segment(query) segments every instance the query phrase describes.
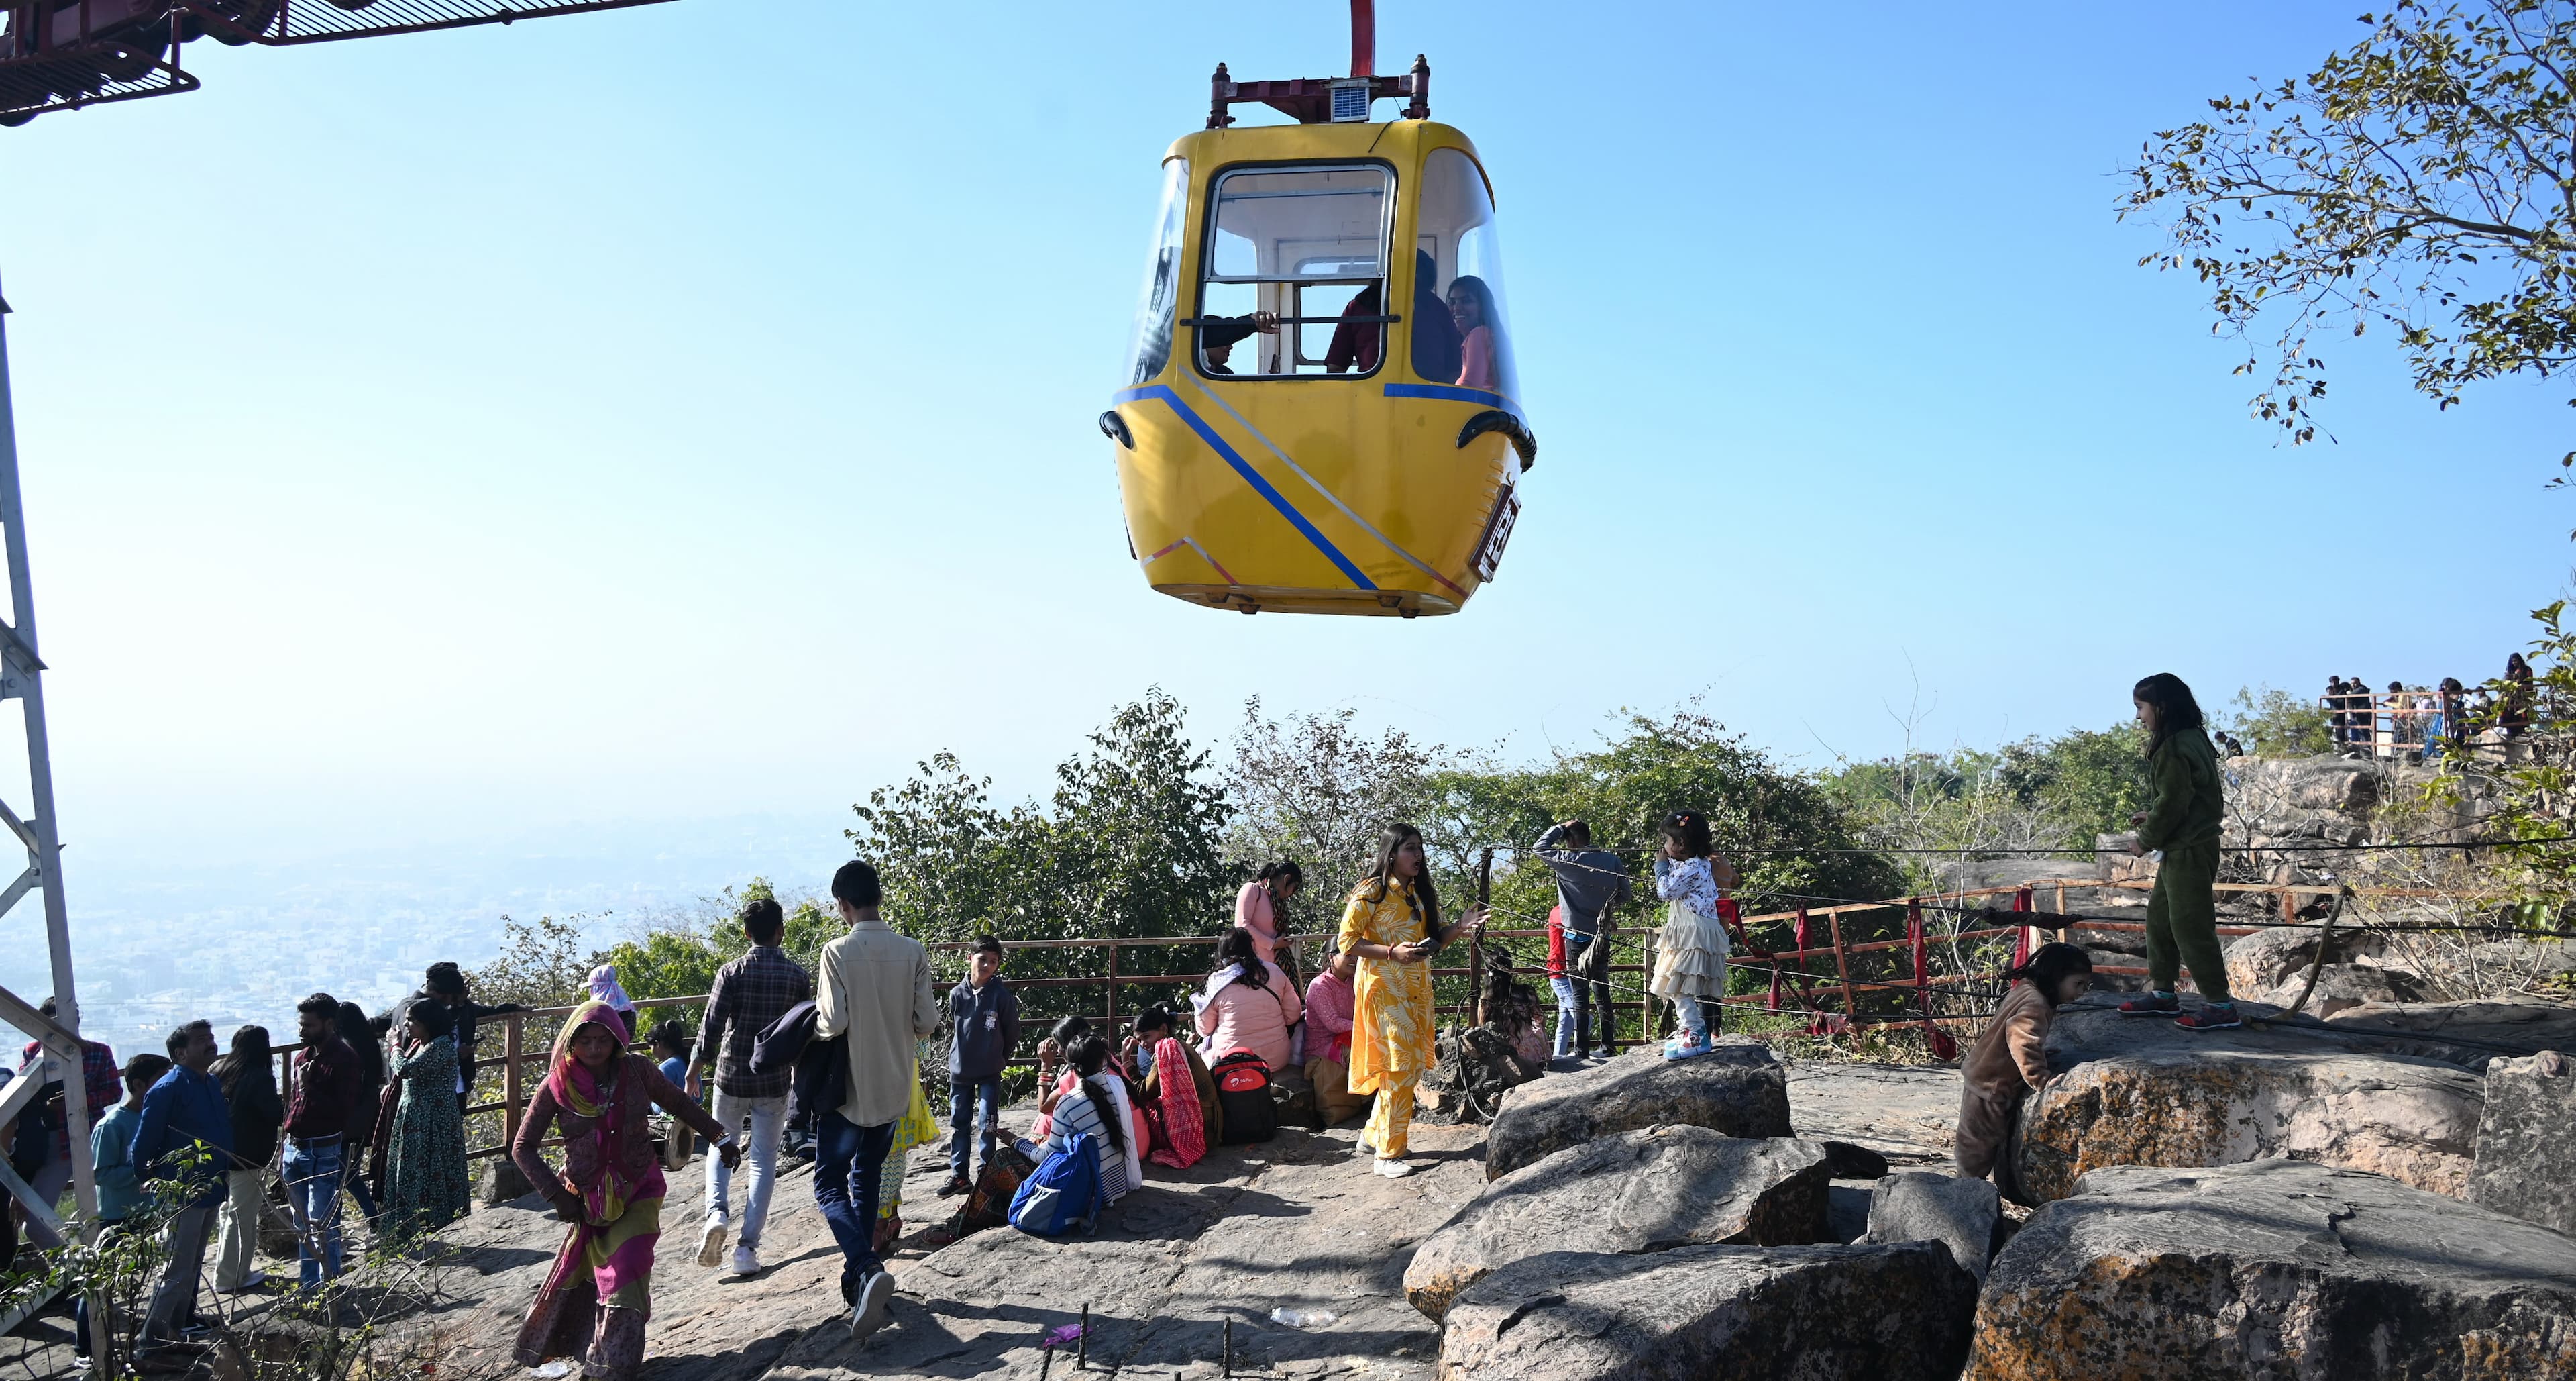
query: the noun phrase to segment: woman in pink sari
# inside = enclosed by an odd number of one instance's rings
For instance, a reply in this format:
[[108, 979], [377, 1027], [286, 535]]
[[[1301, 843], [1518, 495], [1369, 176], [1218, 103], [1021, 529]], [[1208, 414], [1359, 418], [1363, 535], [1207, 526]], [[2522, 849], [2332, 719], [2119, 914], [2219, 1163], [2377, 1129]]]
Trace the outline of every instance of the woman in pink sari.
[[[613, 1007], [596, 1000], [582, 1004], [560, 1031], [549, 1066], [512, 1144], [513, 1161], [571, 1225], [556, 1262], [519, 1333], [515, 1355], [521, 1365], [534, 1367], [551, 1357], [581, 1355], [587, 1381], [632, 1381], [640, 1371], [650, 1307], [650, 1279], [666, 1182], [651, 1142], [648, 1111], [657, 1104], [683, 1125], [709, 1137], [729, 1167], [738, 1164], [741, 1150], [729, 1131], [660, 1073], [648, 1057], [627, 1053], [627, 1023]], [[546, 1162], [540, 1149], [559, 1124], [564, 1140], [564, 1172], [559, 1176]]]

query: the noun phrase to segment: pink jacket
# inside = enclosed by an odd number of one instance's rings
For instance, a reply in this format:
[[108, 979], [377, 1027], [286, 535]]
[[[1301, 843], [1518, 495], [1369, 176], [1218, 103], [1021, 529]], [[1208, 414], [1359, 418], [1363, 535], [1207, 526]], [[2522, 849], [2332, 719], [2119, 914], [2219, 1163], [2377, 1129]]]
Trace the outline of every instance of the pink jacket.
[[1234, 981], [1230, 975], [1209, 980], [1223, 985], [1197, 1001], [1196, 1025], [1205, 1040], [1201, 1051], [1209, 1064], [1238, 1049], [1254, 1050], [1273, 1070], [1289, 1067], [1292, 1044], [1288, 1028], [1303, 1016], [1303, 1004], [1284, 969], [1268, 964], [1269, 982], [1260, 988]]
[[1352, 986], [1327, 969], [1318, 973], [1306, 989], [1305, 1006], [1309, 1030], [1307, 1052], [1310, 1058], [1328, 1058], [1347, 1063], [1354, 1020], [1355, 993]]
[[1252, 933], [1257, 954], [1265, 964], [1274, 962], [1275, 948], [1280, 934], [1269, 888], [1257, 879], [1241, 889], [1237, 900], [1235, 925]]

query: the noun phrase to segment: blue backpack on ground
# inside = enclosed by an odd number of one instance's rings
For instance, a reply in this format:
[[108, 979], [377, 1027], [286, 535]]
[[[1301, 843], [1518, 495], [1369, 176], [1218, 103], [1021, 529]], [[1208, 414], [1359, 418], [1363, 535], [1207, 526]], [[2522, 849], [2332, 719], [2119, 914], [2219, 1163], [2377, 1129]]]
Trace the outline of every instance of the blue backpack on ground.
[[1094, 1230], [1102, 1202], [1100, 1159], [1097, 1145], [1091, 1133], [1076, 1134], [1062, 1150], [1047, 1158], [1020, 1186], [1007, 1212], [1010, 1223], [1022, 1231], [1039, 1236], [1058, 1237], [1077, 1225], [1086, 1233]]

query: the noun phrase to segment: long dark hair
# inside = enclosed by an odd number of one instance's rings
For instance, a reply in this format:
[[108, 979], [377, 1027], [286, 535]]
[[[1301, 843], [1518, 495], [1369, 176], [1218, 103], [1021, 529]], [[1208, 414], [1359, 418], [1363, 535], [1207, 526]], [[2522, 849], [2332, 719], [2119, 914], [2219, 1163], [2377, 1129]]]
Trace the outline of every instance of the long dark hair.
[[1106, 1042], [1097, 1035], [1087, 1035], [1076, 1041], [1067, 1051], [1067, 1058], [1079, 1078], [1081, 1091], [1091, 1102], [1106, 1139], [1114, 1150], [1124, 1153], [1127, 1143], [1127, 1132], [1117, 1106], [1104, 1086], [1095, 1078], [1106, 1065], [1108, 1054]]
[[1293, 886], [1303, 887], [1302, 869], [1296, 861], [1283, 859], [1263, 865], [1259, 871], [1256, 880], [1266, 884], [1281, 880]]
[[[1397, 822], [1388, 824], [1381, 833], [1374, 861], [1363, 879], [1362, 887], [1373, 904], [1386, 898], [1393, 875], [1393, 864], [1396, 854], [1406, 842], [1421, 840], [1420, 831], [1412, 824]], [[1436, 938], [1440, 929], [1439, 906], [1435, 889], [1431, 883], [1429, 861], [1426, 850], [1422, 870], [1408, 886], [1407, 897], [1424, 919], [1426, 937]]]
[[1211, 971], [1212, 977], [1233, 970], [1233, 982], [1264, 989], [1269, 981], [1269, 968], [1259, 957], [1256, 944], [1250, 931], [1241, 927], [1232, 927], [1225, 932], [1216, 948], [1216, 959]]
[[271, 1067], [272, 1049], [270, 1034], [264, 1026], [246, 1025], [237, 1029], [232, 1038], [229, 1053], [219, 1058], [210, 1066], [209, 1073], [215, 1077], [228, 1097], [233, 1095], [246, 1075], [273, 1083], [274, 1075]]
[[2205, 718], [2188, 685], [2172, 673], [2159, 672], [2140, 680], [2133, 689], [2133, 699], [2154, 708], [2156, 723], [2147, 748], [2150, 757], [2177, 733], [2205, 728]]
[[385, 1079], [382, 1032], [375, 1027], [361, 1006], [352, 1000], [338, 1003], [336, 1026], [340, 1038], [351, 1046], [361, 1061], [363, 1083], [372, 1088], [380, 1088]]
[[2054, 1006], [2056, 1002], [2055, 992], [2060, 981], [2069, 975], [2093, 973], [2093, 965], [2088, 953], [2083, 949], [2068, 943], [2053, 942], [2043, 945], [2024, 963], [2006, 971], [2003, 976], [2008, 981], [2026, 980]]

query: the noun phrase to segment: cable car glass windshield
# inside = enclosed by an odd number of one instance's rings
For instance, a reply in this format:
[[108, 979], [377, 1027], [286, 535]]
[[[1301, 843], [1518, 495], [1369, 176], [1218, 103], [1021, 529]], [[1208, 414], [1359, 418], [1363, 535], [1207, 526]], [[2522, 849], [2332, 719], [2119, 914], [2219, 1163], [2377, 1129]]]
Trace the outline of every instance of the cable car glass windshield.
[[1187, 159], [1175, 158], [1166, 161], [1163, 192], [1151, 260], [1134, 321], [1128, 384], [1141, 386], [1162, 373], [1169, 359], [1178, 301], [1178, 280], [1190, 175]]
[[1417, 281], [1411, 322], [1415, 371], [1428, 382], [1490, 390], [1518, 400], [1516, 373], [1508, 328], [1497, 226], [1485, 180], [1471, 158], [1453, 148], [1434, 149], [1424, 163], [1416, 228]]
[[[1379, 363], [1385, 332], [1382, 301], [1392, 202], [1393, 174], [1379, 165], [1247, 169], [1221, 174], [1211, 190], [1209, 220], [1197, 333], [1201, 370], [1212, 376], [1300, 376], [1373, 373]], [[1262, 332], [1253, 321], [1258, 312], [1284, 319], [1275, 330]]]

